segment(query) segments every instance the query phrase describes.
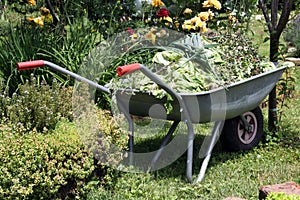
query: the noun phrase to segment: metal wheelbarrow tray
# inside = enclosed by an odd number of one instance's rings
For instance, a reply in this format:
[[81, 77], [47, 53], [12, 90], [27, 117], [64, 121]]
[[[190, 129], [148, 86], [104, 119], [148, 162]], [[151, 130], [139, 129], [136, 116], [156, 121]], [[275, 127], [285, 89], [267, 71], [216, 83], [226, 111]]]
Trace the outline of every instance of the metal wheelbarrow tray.
[[[157, 75], [153, 73], [146, 67], [140, 64], [131, 64], [117, 68], [117, 72], [119, 76], [123, 76], [134, 71], [139, 70], [173, 97], [172, 106], [172, 112], [166, 115], [162, 115], [158, 113], [149, 117], [174, 121], [163, 141], [159, 150], [153, 158], [149, 168], [154, 165], [159, 158], [164, 147], [168, 142], [179, 123], [183, 122], [187, 125], [188, 135], [186, 173], [188, 181], [196, 183], [202, 181], [209, 162], [213, 148], [222, 131], [221, 139], [235, 150], [244, 150], [252, 148], [258, 144], [263, 130], [263, 120], [259, 105], [275, 86], [277, 82], [280, 78], [286, 67], [281, 67], [229, 85], [226, 88], [222, 87], [205, 92], [193, 93], [178, 93], [162, 81]], [[134, 125], [132, 115], [144, 117], [149, 115], [149, 109], [156, 104], [162, 106], [166, 103], [166, 99], [157, 99], [153, 96], [146, 93], [138, 92], [134, 91], [134, 94], [122, 91], [117, 91], [116, 96], [118, 107], [128, 120], [129, 126], [129, 163], [133, 160], [132, 156], [133, 151]], [[192, 173], [194, 132], [193, 124], [206, 122], [215, 122], [202, 164], [196, 181], [193, 181]], [[69, 75], [77, 80], [85, 82], [94, 87], [104, 92], [111, 94], [109, 89], [50, 62], [41, 60], [35, 61], [21, 62], [17, 64], [18, 70], [26, 70], [44, 66], [46, 65], [55, 70]]]

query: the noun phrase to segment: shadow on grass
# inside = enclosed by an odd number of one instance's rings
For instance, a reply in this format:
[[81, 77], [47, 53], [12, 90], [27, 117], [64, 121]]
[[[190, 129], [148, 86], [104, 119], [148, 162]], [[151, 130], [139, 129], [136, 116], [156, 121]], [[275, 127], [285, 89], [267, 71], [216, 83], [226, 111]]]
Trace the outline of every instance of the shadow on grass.
[[[156, 177], [169, 179], [170, 178], [178, 178], [186, 180], [187, 152], [186, 150], [181, 156], [169, 165], [163, 168], [156, 171], [151, 172]], [[164, 138], [164, 134], [159, 134], [159, 136], [154, 137], [141, 140], [137, 142], [134, 146], [134, 153], [141, 153], [152, 152], [158, 150]], [[208, 168], [211, 166], [217, 165], [226, 161], [234, 158], [242, 152], [233, 153], [223, 152], [219, 140], [214, 147], [212, 155], [213, 161], [209, 162]], [[203, 142], [206, 136], [205, 135], [195, 134], [193, 156], [193, 175], [198, 175], [203, 159], [204, 158], [199, 158], [199, 152], [201, 148]], [[175, 136], [169, 140], [171, 141]], [[166, 130], [165, 132], [167, 132], [167, 128]], [[187, 137], [187, 133], [185, 136]]]
[[[180, 179], [187, 182], [186, 176], [186, 172], [187, 152], [184, 152], [177, 160], [173, 162], [169, 165], [163, 168], [156, 171], [151, 172], [155, 178], [162, 179], [169, 179], [175, 178]], [[242, 151], [236, 152], [226, 152], [222, 150], [221, 144], [218, 140], [213, 150], [212, 154], [207, 170], [211, 167], [219, 165], [225, 163], [229, 160], [239, 159], [242, 156], [247, 156], [247, 154], [252, 154], [255, 150]], [[203, 159], [199, 158], [199, 153], [202, 143], [206, 136], [197, 134], [195, 135], [194, 144], [193, 167], [193, 174], [194, 180], [199, 173]], [[145, 152], [154, 151], [158, 150], [163, 138], [163, 136], [157, 137], [141, 141], [135, 145], [135, 152]], [[290, 131], [288, 135], [287, 134], [285, 139], [278, 144], [285, 148], [299, 149], [300, 145], [299, 138], [297, 138], [298, 133]], [[261, 141], [261, 147], [263, 148], [265, 144]], [[291, 137], [292, 134], [295, 137]]]

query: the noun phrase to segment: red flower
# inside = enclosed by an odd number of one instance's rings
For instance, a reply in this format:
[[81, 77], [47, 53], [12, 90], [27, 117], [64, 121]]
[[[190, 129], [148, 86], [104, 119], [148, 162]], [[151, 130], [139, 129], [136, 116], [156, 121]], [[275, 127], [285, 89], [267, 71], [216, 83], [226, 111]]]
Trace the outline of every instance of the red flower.
[[129, 28], [125, 31], [131, 35], [133, 35], [134, 34], [134, 30], [131, 28]]
[[157, 13], [157, 17], [160, 17], [158, 18], [163, 17], [169, 17], [169, 11], [167, 9], [163, 8], [162, 8], [160, 9], [159, 9]]

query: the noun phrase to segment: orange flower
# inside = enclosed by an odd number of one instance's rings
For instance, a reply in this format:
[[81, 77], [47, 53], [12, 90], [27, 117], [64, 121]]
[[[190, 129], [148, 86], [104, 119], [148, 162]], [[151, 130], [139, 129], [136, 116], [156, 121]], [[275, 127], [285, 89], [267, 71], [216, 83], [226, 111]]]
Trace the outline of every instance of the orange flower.
[[27, 1], [30, 5], [35, 6], [36, 5], [36, 1], [34, 0], [27, 0]]
[[44, 17], [42, 16], [43, 17], [31, 18], [27, 18], [28, 21], [32, 22], [32, 21], [37, 24], [41, 27], [45, 26], [44, 25]]
[[160, 0], [152, 0], [152, 6], [154, 7], [158, 7], [166, 5]]

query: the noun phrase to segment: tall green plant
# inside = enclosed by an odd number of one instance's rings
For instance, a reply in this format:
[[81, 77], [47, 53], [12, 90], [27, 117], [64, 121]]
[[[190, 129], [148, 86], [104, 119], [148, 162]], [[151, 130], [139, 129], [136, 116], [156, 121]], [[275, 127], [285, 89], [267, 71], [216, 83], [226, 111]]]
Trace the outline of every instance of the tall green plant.
[[[62, 40], [61, 45], [53, 45], [43, 49], [41, 51], [39, 54], [47, 60], [51, 61], [59, 65], [64, 68], [68, 69], [68, 70], [76, 73], [82, 64], [86, 57], [90, 52], [94, 47], [95, 49], [96, 44], [102, 40], [102, 37], [85, 18], [77, 20], [66, 27], [66, 33]], [[68, 76], [63, 74], [51, 71], [51, 75], [64, 84], [67, 84], [69, 80]]]
[[[60, 36], [53, 34], [49, 34], [48, 30], [39, 28], [39, 27], [23, 24], [25, 25], [19, 25], [15, 27], [10, 26], [9, 34], [5, 37], [0, 37], [0, 72], [1, 78], [5, 81], [7, 85], [10, 89], [10, 91], [15, 91], [19, 83], [25, 83], [25, 80], [28, 79], [31, 72], [25, 72], [19, 73], [16, 67], [16, 63], [21, 61], [25, 61], [39, 59], [43, 59], [43, 57], [39, 54], [43, 49], [47, 49], [49, 46], [53, 46], [59, 44], [61, 40]], [[38, 79], [43, 79], [45, 80], [49, 78], [45, 72], [45, 70], [36, 70], [36, 73], [40, 75]]]
[[41, 59], [51, 61], [73, 72], [76, 72], [86, 56], [95, 46], [95, 44], [101, 37], [85, 19], [80, 19], [75, 22], [67, 26], [65, 31], [61, 32], [55, 28], [49, 27], [45, 27], [41, 28], [36, 25], [22, 24], [15, 27], [10, 27], [9, 35], [0, 38], [0, 76], [10, 89], [10, 93], [13, 93], [17, 88], [18, 84], [23, 84], [29, 77], [32, 72], [37, 75], [38, 82], [44, 80], [49, 83], [51, 83], [53, 78], [55, 78], [61, 83], [65, 85], [69, 82], [69, 78], [66, 75], [55, 72], [46, 68], [37, 69], [33, 71], [26, 71], [18, 72], [16, 66], [17, 62]]

